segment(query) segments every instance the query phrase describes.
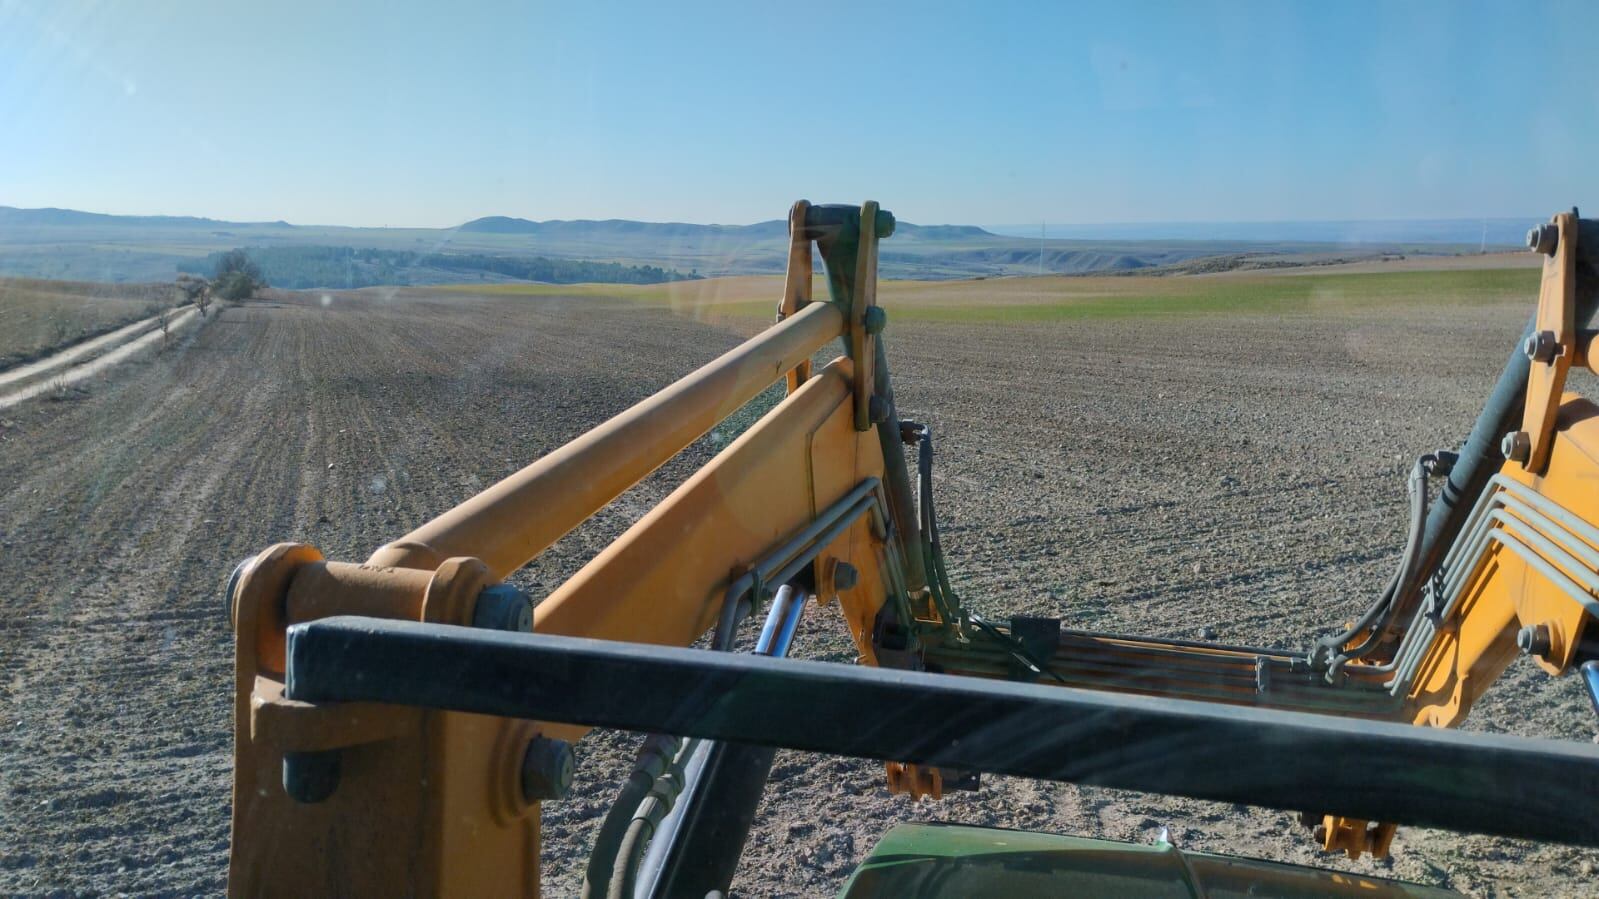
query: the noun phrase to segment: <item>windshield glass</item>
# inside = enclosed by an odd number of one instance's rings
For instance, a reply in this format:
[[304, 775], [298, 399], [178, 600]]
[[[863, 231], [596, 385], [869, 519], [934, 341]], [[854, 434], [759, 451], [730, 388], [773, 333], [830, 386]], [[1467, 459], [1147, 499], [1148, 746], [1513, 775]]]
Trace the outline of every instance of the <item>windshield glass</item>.
[[1599, 505], [1591, 324], [1599, 227], [1589, 218], [1599, 100], [1585, 63], [1595, 8], [1567, 3], [677, 4], [129, 3], [0, 1], [0, 894], [969, 895], [990, 892], [1585, 893], [1599, 860], [1594, 689], [1599, 689]]

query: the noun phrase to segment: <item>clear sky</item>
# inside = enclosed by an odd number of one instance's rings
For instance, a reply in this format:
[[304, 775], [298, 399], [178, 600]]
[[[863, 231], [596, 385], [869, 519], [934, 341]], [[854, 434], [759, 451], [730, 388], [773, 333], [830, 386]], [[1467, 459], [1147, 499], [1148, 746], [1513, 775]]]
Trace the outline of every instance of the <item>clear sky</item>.
[[1207, 221], [1534, 216], [1584, 201], [1599, 209], [1599, 79], [1590, 63], [1599, 3], [1089, 2], [629, 2], [312, 2], [0, 0], [0, 204], [328, 224], [449, 226], [488, 213], [534, 218], [625, 218], [740, 223], [780, 217], [796, 197], [831, 203], [876, 198], [909, 222], [936, 223]]

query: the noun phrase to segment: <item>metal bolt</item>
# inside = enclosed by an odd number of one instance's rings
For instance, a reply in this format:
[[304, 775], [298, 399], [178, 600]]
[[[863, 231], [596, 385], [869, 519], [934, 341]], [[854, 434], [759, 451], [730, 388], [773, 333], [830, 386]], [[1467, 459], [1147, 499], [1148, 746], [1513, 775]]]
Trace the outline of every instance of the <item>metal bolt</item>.
[[501, 583], [484, 588], [479, 594], [473, 609], [472, 627], [526, 633], [532, 631], [532, 608], [530, 598], [512, 585]]
[[893, 214], [885, 210], [879, 209], [874, 220], [876, 233], [879, 239], [886, 239], [892, 236], [895, 231], [896, 221]]
[[339, 783], [341, 771], [341, 752], [337, 749], [317, 751], [284, 752], [282, 762], [282, 783], [286, 793], [295, 801], [305, 804], [315, 804], [326, 800], [335, 792]]
[[1516, 642], [1518, 647], [1523, 653], [1540, 658], [1546, 658], [1551, 651], [1551, 631], [1547, 625], [1538, 624], [1524, 626], [1517, 634]]
[[880, 396], [874, 395], [868, 400], [868, 419], [874, 423], [880, 423], [888, 421], [890, 409], [888, 401]]
[[880, 334], [886, 326], [886, 312], [883, 308], [876, 306], [868, 306], [864, 312], [863, 327], [866, 332], [873, 335]]
[[550, 801], [563, 799], [570, 789], [575, 769], [575, 754], [569, 741], [546, 738], [541, 736], [531, 740], [524, 756], [521, 779], [524, 797], [529, 801]]
[[1530, 456], [1530, 435], [1523, 431], [1515, 431], [1505, 435], [1501, 442], [1500, 448], [1503, 456], [1508, 460], [1518, 462], [1525, 462]]
[[1553, 361], [1558, 354], [1560, 347], [1557, 336], [1554, 331], [1542, 330], [1526, 338], [1523, 345], [1523, 352], [1531, 361], [1548, 364]]
[[1545, 223], [1530, 229], [1527, 234], [1527, 245], [1530, 250], [1545, 255], [1554, 255], [1558, 242], [1559, 234], [1557, 226], [1552, 223]]
[[833, 586], [836, 591], [846, 591], [854, 588], [859, 582], [859, 572], [857, 568], [848, 562], [836, 561], [833, 568]]
[[1313, 838], [1317, 843], [1325, 846], [1328, 832], [1325, 825], [1319, 824], [1314, 827], [1312, 832]]

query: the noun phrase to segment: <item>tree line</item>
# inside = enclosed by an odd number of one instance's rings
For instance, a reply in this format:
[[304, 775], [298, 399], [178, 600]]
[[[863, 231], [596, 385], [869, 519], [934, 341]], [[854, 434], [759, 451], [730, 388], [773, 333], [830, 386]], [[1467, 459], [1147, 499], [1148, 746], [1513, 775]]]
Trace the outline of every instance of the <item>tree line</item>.
[[267, 285], [291, 289], [321, 288], [344, 289], [373, 286], [439, 282], [446, 272], [481, 281], [489, 278], [561, 283], [653, 284], [699, 277], [656, 266], [554, 258], [420, 252], [332, 246], [241, 247], [178, 266], [183, 271], [213, 274], [220, 294], [225, 278], [242, 286], [242, 278], [249, 278], [252, 288]]

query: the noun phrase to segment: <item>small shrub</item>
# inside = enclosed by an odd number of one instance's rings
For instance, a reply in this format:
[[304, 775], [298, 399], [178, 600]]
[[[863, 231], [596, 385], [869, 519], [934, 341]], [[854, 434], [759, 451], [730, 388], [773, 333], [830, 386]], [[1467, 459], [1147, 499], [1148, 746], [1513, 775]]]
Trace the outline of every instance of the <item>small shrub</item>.
[[214, 294], [225, 300], [234, 301], [249, 299], [257, 290], [268, 286], [259, 267], [246, 252], [239, 248], [223, 254], [217, 263], [215, 274], [211, 287]]
[[48, 402], [62, 402], [80, 399], [88, 395], [87, 389], [75, 384], [69, 384], [62, 375], [50, 381], [43, 395]]

